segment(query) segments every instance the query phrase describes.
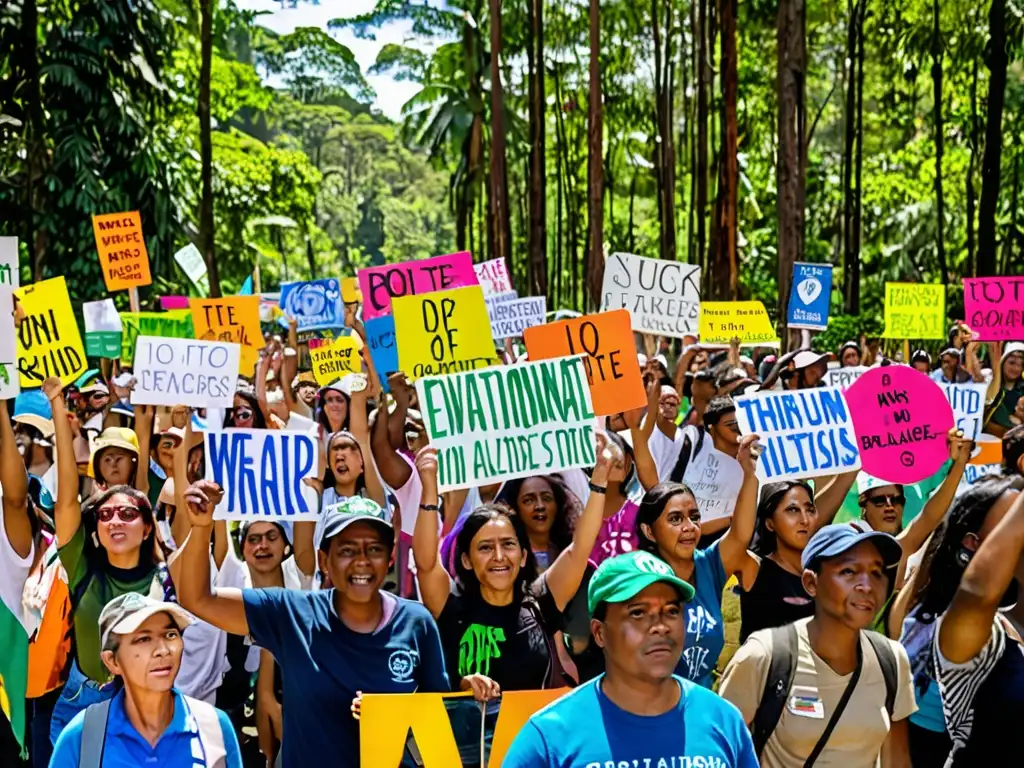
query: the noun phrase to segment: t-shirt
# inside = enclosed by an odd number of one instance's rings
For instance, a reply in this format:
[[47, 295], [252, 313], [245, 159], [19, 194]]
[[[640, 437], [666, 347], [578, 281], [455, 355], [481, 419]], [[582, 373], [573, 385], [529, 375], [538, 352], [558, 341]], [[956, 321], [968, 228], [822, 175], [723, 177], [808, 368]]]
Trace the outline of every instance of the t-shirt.
[[676, 428], [674, 437], [670, 437], [663, 432], [660, 426], [656, 424], [649, 439], [649, 448], [655, 463], [659, 480], [664, 482], [668, 479], [678, 459], [683, 443], [686, 432], [683, 428]]
[[991, 416], [991, 421], [996, 424], [1004, 427], [1008, 429], [1015, 426], [1011, 419], [1019, 401], [1024, 395], [1024, 381], [1019, 380], [1011, 387], [1002, 389], [1001, 395], [998, 406], [994, 410]]
[[618, 512], [605, 518], [595, 543], [590, 559], [597, 565], [610, 557], [633, 551], [638, 548], [638, 539], [636, 519], [640, 507], [632, 500], [628, 498]]
[[[825, 729], [853, 674], [839, 675], [811, 649], [807, 634], [808, 618], [795, 622], [799, 643], [797, 665], [786, 707], [761, 756], [762, 768], [801, 768]], [[815, 764], [816, 768], [867, 768], [875, 765], [890, 728], [889, 716], [885, 708], [886, 688], [881, 666], [868, 638], [862, 633], [861, 642], [863, 661], [861, 676], [847, 706]], [[770, 629], [753, 633], [731, 660], [722, 678], [719, 694], [738, 707], [746, 723], [752, 722], [763, 694], [771, 660]], [[916, 710], [910, 665], [907, 653], [899, 643], [887, 639], [897, 660], [898, 679], [893, 715], [895, 722], [907, 718]]]
[[0, 502], [0, 611], [5, 605], [24, 628], [26, 633], [31, 635], [34, 631], [36, 622], [25, 615], [23, 607], [23, 593], [25, 584], [31, 572], [35, 557], [35, 546], [33, 545], [25, 558], [20, 557], [13, 549], [6, 533], [3, 504]]
[[737, 497], [742, 485], [744, 477], [742, 467], [736, 459], [716, 449], [711, 443], [710, 438], [706, 438], [702, 450], [690, 459], [682, 480], [694, 493], [701, 515], [702, 522], [706, 522], [732, 516], [734, 511]]
[[504, 768], [692, 768], [758, 768], [750, 733], [735, 707], [709, 691], [676, 676], [681, 692], [677, 706], [664, 714], [652, 716], [637, 715], [623, 710], [604, 695], [601, 686], [603, 675], [567, 694], [533, 715], [514, 739], [502, 764]]
[[694, 551], [695, 565], [692, 584], [695, 590], [695, 598], [686, 604], [686, 634], [683, 652], [675, 673], [708, 688], [712, 686], [712, 672], [724, 647], [725, 637], [721, 606], [722, 594], [727, 578], [721, 558], [718, 540], [706, 549]]
[[357, 633], [348, 628], [338, 616], [333, 603], [335, 589], [304, 593], [277, 588], [243, 590], [242, 594], [252, 641], [271, 652], [281, 668], [284, 683], [283, 758], [284, 768], [291, 768], [325, 760], [339, 768], [357, 768], [360, 764], [358, 721], [351, 716], [350, 707], [357, 692], [380, 693], [446, 692], [450, 690], [436, 624], [422, 605], [396, 597], [398, 604], [390, 621], [375, 633]]
[[740, 590], [741, 618], [740, 643], [745, 642], [750, 635], [757, 631], [785, 625], [814, 615], [814, 602], [803, 587], [801, 576], [789, 572], [767, 556], [762, 558], [755, 582], [749, 592]]

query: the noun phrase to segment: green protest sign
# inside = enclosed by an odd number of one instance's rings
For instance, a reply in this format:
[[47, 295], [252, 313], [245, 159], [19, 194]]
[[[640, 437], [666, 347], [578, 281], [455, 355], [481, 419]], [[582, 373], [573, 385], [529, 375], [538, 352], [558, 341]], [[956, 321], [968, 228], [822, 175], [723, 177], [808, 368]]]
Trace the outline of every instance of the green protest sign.
[[190, 309], [161, 312], [120, 313], [122, 327], [120, 360], [123, 365], [132, 365], [134, 358], [136, 340], [140, 335], [167, 338], [180, 338], [189, 339], [194, 338], [194, 333], [192, 315]]

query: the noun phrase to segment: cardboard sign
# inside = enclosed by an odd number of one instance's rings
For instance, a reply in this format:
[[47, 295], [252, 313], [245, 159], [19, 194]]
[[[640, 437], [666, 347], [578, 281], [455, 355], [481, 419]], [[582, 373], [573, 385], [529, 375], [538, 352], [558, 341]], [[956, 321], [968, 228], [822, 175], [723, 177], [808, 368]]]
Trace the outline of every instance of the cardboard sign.
[[357, 274], [360, 290], [364, 298], [362, 310], [363, 321], [391, 313], [392, 298], [464, 287], [478, 284], [470, 252], [459, 252], [423, 260], [360, 269]]
[[693, 492], [701, 513], [701, 521], [708, 521], [732, 516], [743, 479], [743, 469], [736, 459], [722, 452], [705, 442], [703, 448], [692, 457], [686, 469], [683, 481]]
[[825, 379], [826, 385], [832, 387], [837, 387], [843, 390], [847, 389], [862, 375], [870, 369], [865, 366], [850, 366], [830, 369], [826, 372]]
[[240, 347], [236, 344], [180, 339], [141, 336], [137, 338], [133, 373], [137, 383], [131, 395], [132, 405], [153, 405], [232, 408], [237, 384]]
[[152, 284], [150, 266], [139, 211], [117, 213], [92, 216], [94, 235], [105, 282], [108, 291], [126, 290]]
[[0, 241], [0, 286], [6, 286], [12, 289], [20, 287], [20, 276], [18, 242], [18, 238], [11, 236], [1, 236]]
[[83, 316], [85, 328], [85, 339], [86, 351], [89, 356], [112, 359], [116, 359], [120, 357], [122, 343], [122, 323], [112, 299], [83, 303]]
[[207, 272], [207, 266], [202, 255], [196, 246], [191, 243], [174, 253], [174, 259], [203, 296], [207, 295], [209, 291]]
[[279, 430], [226, 429], [205, 432], [205, 449], [206, 479], [216, 481], [225, 491], [224, 498], [214, 511], [214, 520], [315, 521], [318, 516], [318, 494], [302, 480], [317, 477], [318, 442], [316, 430], [306, 433]]
[[185, 339], [194, 338], [193, 319], [188, 311], [177, 310], [169, 312], [120, 313], [120, 320], [122, 326], [120, 360], [123, 365], [133, 365], [136, 341], [139, 336], [148, 336], [166, 338], [180, 338]]
[[365, 341], [368, 348], [383, 391], [390, 392], [387, 378], [389, 374], [400, 370], [399, 366], [394, 317], [390, 315], [384, 315], [364, 322], [364, 328], [366, 335]]
[[679, 338], [697, 333], [700, 310], [700, 268], [679, 262], [637, 256], [632, 254], [615, 253], [606, 261], [602, 289], [601, 311], [627, 308], [631, 314], [633, 331]]
[[393, 301], [393, 307], [400, 369], [412, 380], [420, 377], [467, 371], [496, 364], [495, 346], [482, 290], [478, 285], [446, 291], [397, 297]]
[[894, 365], [870, 369], [845, 394], [854, 416], [854, 423], [864, 471], [878, 479], [897, 484], [910, 484], [918, 482], [934, 474], [948, 458], [947, 435], [954, 423], [953, 411], [940, 387], [923, 374], [908, 366]]
[[947, 325], [945, 302], [945, 286], [941, 284], [893, 283], [886, 282], [885, 287], [885, 300], [884, 309], [885, 325], [884, 338], [905, 339], [946, 339]]
[[982, 383], [948, 384], [939, 384], [953, 412], [955, 428], [963, 431], [966, 438], [973, 441], [982, 433], [988, 384]]
[[814, 330], [827, 330], [833, 271], [832, 265], [795, 262], [787, 313], [787, 324], [789, 328], [802, 328]]
[[[441, 491], [471, 487], [525, 476], [546, 474], [576, 467], [593, 466], [595, 459], [595, 419], [581, 356], [490, 368], [442, 377], [426, 377], [415, 382], [420, 407], [431, 444], [439, 450], [439, 486]], [[411, 533], [415, 522], [402, 513], [402, 530]]]
[[[335, 278], [302, 282], [288, 283], [281, 285], [280, 306], [286, 317], [295, 317], [298, 322], [298, 330], [305, 331], [344, 327], [344, 308], [342, 303], [340, 282]], [[287, 319], [282, 319], [282, 323], [287, 326]]]
[[515, 298], [508, 301], [487, 301], [487, 307], [493, 339], [497, 340], [514, 337], [521, 337], [526, 328], [544, 324], [546, 315], [546, 297], [529, 297], [524, 299]]
[[242, 346], [239, 373], [248, 376], [252, 375], [258, 356], [258, 351], [266, 345], [260, 325], [259, 296], [235, 296], [216, 299], [195, 299], [190, 302], [191, 312], [195, 330], [195, 338], [202, 340], [219, 341], [238, 344]]
[[87, 369], [86, 355], [71, 303], [64, 277], [57, 277], [29, 285], [14, 291], [26, 313], [17, 335], [17, 365], [22, 389], [40, 387], [43, 381], [51, 376], [59, 377], [63, 386], [71, 384]]
[[733, 338], [739, 338], [741, 346], [772, 346], [780, 343], [762, 302], [758, 301], [738, 301], [736, 302], [703, 302], [700, 309], [699, 330], [700, 342], [705, 345], [729, 345]]
[[358, 286], [358, 280], [354, 277], [346, 277], [341, 280], [342, 299], [345, 304], [354, 303], [362, 303], [362, 294]]
[[499, 258], [480, 263], [474, 265], [474, 270], [478, 281], [483, 290], [485, 297], [498, 296], [515, 292], [507, 267], [507, 261]]
[[310, 342], [309, 349], [312, 369], [317, 383], [322, 386], [330, 384], [351, 373], [362, 373], [362, 359], [359, 353], [359, 347], [355, 337], [342, 337], [332, 341]]
[[837, 388], [819, 388], [779, 392], [767, 392], [735, 397], [737, 421], [743, 434], [757, 434], [763, 451], [757, 465], [757, 476], [766, 482], [839, 474], [859, 469], [861, 464], [852, 414], [842, 391]]
[[964, 289], [966, 321], [980, 341], [1007, 341], [1024, 339], [1024, 277], [993, 277], [989, 278], [964, 278]]
[[647, 401], [630, 324], [629, 310], [620, 309], [529, 328], [524, 331], [524, 339], [530, 360], [534, 361], [585, 354], [584, 363], [595, 413], [599, 416], [611, 415], [645, 406]]
[[17, 350], [14, 319], [14, 298], [13, 291], [18, 288], [20, 281], [18, 246], [17, 237], [0, 237], [0, 399], [12, 399], [20, 393], [20, 384], [17, 366]]

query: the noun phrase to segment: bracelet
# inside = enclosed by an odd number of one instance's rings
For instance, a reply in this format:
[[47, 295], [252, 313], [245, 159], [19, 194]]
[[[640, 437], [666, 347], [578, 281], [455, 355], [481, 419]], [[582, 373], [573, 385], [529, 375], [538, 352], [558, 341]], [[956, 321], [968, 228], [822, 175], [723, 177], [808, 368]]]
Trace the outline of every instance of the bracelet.
[[420, 504], [419, 507], [420, 509], [425, 511], [440, 512], [440, 506], [436, 504]]
[[595, 484], [594, 482], [590, 481], [589, 484], [589, 488], [591, 492], [604, 495], [606, 492], [606, 488]]

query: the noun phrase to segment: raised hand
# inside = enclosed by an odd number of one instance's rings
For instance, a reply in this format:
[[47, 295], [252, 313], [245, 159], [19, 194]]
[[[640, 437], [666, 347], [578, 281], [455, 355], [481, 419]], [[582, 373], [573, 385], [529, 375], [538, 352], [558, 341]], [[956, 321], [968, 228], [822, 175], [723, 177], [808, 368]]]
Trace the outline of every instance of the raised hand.
[[625, 459], [622, 449], [614, 442], [610, 440], [604, 432], [599, 431], [596, 435], [596, 462], [591, 477], [592, 482], [600, 486], [607, 486], [609, 475], [613, 469], [624, 469]]
[[437, 485], [438, 467], [438, 449], [428, 446], [419, 451], [416, 457], [415, 465], [422, 484], [424, 488], [436, 489]]
[[756, 464], [761, 451], [761, 447], [758, 443], [759, 437], [757, 434], [750, 434], [743, 437], [740, 441], [737, 456], [739, 462], [745, 473], [752, 474], [756, 472]]
[[948, 431], [948, 442], [950, 459], [955, 462], [959, 460], [966, 462], [970, 457], [973, 447], [973, 441], [965, 438], [965, 433], [961, 430], [954, 427]]
[[52, 403], [54, 400], [63, 395], [63, 388], [60, 379], [56, 377], [48, 377], [42, 384], [42, 389], [48, 400]]
[[185, 492], [185, 501], [191, 525], [198, 528], [213, 527], [213, 516], [215, 508], [223, 498], [224, 490], [214, 481], [202, 479], [192, 484]]

